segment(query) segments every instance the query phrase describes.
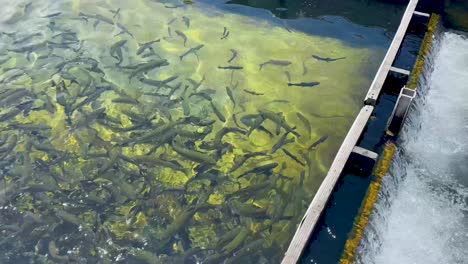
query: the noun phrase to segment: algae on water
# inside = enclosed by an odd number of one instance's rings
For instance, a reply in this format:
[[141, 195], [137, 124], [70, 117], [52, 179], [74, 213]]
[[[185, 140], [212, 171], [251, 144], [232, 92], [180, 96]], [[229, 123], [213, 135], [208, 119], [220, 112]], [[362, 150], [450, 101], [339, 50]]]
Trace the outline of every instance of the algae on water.
[[[151, 1], [43, 1], [35, 1], [22, 18], [1, 28], [0, 149], [1, 160], [0, 229], [3, 235], [0, 241], [1, 263], [19, 261], [111, 263], [116, 262], [179, 263], [260, 262], [279, 262], [303, 214], [326, 172], [357, 110], [361, 93], [351, 89], [367, 84], [367, 80], [359, 77], [359, 70], [373, 54], [370, 50], [353, 48], [335, 39], [312, 36], [253, 18], [224, 12], [195, 2]], [[318, 58], [343, 58], [329, 63]]]

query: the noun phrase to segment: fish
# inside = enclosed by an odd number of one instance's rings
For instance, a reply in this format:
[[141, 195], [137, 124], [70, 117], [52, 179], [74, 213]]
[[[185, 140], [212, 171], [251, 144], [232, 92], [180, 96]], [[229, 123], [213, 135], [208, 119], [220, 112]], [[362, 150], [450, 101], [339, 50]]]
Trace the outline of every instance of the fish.
[[30, 2], [24, 5], [22, 4], [17, 7], [17, 11], [6, 20], [2, 22], [4, 23], [7, 24], [14, 24], [18, 22], [24, 18], [31, 13], [32, 9], [32, 2]]
[[310, 151], [316, 148], [321, 144], [327, 140], [329, 136], [327, 135], [325, 135], [323, 136], [313, 143], [308, 147], [308, 151]]
[[48, 244], [48, 252], [52, 260], [56, 261], [60, 263], [65, 263], [69, 262], [73, 260], [70, 256], [64, 255], [60, 255], [59, 249], [57, 247], [55, 243], [55, 241], [51, 240]]
[[267, 156], [267, 153], [265, 152], [250, 152], [239, 156], [234, 159], [234, 165], [229, 172], [230, 173], [231, 173], [242, 167], [242, 166], [248, 159], [259, 156]]
[[12, 57], [7, 56], [6, 58], [2, 59], [0, 59], [0, 65], [2, 65], [12, 59], [10, 58]]
[[264, 247], [264, 243], [265, 243], [263, 238], [249, 242], [236, 251], [232, 256], [225, 260], [224, 264], [244, 263], [250, 258], [252, 257], [259, 252], [261, 252]]
[[241, 66], [218, 66], [218, 69], [229, 70], [241, 70], [244, 68]]
[[73, 126], [75, 128], [83, 127], [88, 125], [101, 116], [103, 116], [103, 115], [106, 110], [107, 109], [103, 107], [98, 109], [97, 109], [90, 113], [84, 113], [82, 118], [76, 121]]
[[292, 64], [292, 62], [284, 60], [269, 60], [259, 65], [261, 71], [266, 65], [271, 65], [275, 66], [286, 67]]
[[226, 177], [220, 177], [217, 173], [213, 173], [209, 171], [202, 174], [198, 174], [195, 176], [189, 179], [185, 184], [185, 186], [189, 186], [191, 184], [190, 183], [202, 181], [209, 181], [212, 186], [217, 185], [218, 185], [222, 182], [228, 181], [229, 182], [233, 182]]
[[82, 226], [84, 228], [90, 228], [86, 226], [88, 225], [82, 225], [83, 221], [77, 216], [71, 213], [67, 212], [63, 210], [58, 209], [54, 209], [56, 216], [65, 222], [72, 224], [78, 227], [78, 226]]
[[253, 217], [262, 216], [266, 214], [266, 209], [264, 208], [258, 207], [252, 204], [249, 204], [243, 203], [237, 200], [231, 200], [229, 204], [232, 211], [237, 214], [242, 216], [249, 217]]
[[302, 161], [300, 161], [297, 157], [287, 150], [283, 148], [282, 149], [282, 150], [285, 154], [298, 163], [302, 166], [303, 166], [307, 165]]
[[55, 12], [57, 13], [53, 13], [40, 17], [43, 18], [51, 18], [59, 16], [63, 13], [61, 12]]
[[[265, 118], [263, 116], [259, 115], [255, 117], [254, 116], [253, 122], [251, 124], [247, 135], [250, 136], [253, 131], [261, 128], [263, 123], [265, 120]], [[246, 117], [244, 117], [240, 119], [242, 120], [240, 121], [244, 122], [244, 118]]]
[[145, 43], [139, 44], [139, 46], [136, 53], [137, 55], [141, 55], [142, 53], [148, 49], [153, 53], [154, 53], [154, 49], [152, 47], [153, 44], [160, 42], [160, 39], [158, 39], [156, 40], [150, 41]]
[[198, 61], [199, 59], [197, 52], [203, 48], [205, 46], [202, 44], [200, 45], [199, 45], [195, 47], [190, 49], [186, 52], [180, 56], [179, 55], [180, 61], [182, 61], [184, 57], [188, 56], [190, 54], [194, 54], [197, 58]]
[[[126, 145], [131, 142], [138, 143], [145, 143], [154, 139], [170, 130], [172, 130], [176, 127], [190, 120], [186, 118], [181, 118], [181, 119], [164, 124], [157, 127], [151, 131], [147, 132], [142, 135], [135, 138], [132, 138], [122, 141], [120, 145]], [[129, 114], [131, 113], [127, 112], [125, 112]]]
[[189, 116], [190, 114], [190, 109], [189, 100], [188, 102], [187, 97], [183, 97], [182, 101], [182, 105], [183, 111], [184, 116]]
[[212, 147], [218, 148], [219, 147], [222, 145], [222, 139], [226, 134], [231, 133], [238, 133], [242, 135], [246, 135], [247, 131], [246, 131], [243, 129], [235, 127], [223, 127], [222, 129], [217, 132], [213, 140]]
[[205, 75], [203, 75], [202, 79], [198, 82], [197, 82], [194, 80], [190, 78], [188, 80], [192, 85], [193, 86], [193, 90], [196, 91], [200, 88], [202, 84], [205, 80]]
[[235, 107], [236, 104], [232, 90], [228, 87], [230, 86], [226, 86], [226, 91], [228, 95], [228, 96], [232, 102]]
[[202, 91], [199, 92], [191, 93], [192, 94], [188, 97], [192, 97], [197, 96], [202, 98], [210, 102], [212, 101], [212, 100], [211, 96], [207, 93]]
[[221, 39], [221, 40], [225, 39], [229, 36], [229, 32], [227, 28], [228, 27], [224, 27], [223, 29], [223, 33]]
[[271, 137], [275, 136], [273, 134], [273, 133], [268, 130], [262, 125], [258, 126], [257, 130], [258, 128], [258, 130], [267, 134]]
[[259, 166], [244, 173], [240, 175], [240, 176], [236, 178], [239, 179], [249, 174], [261, 174], [272, 173], [270, 172], [280, 164], [274, 162], [272, 163], [271, 163]]
[[182, 138], [191, 139], [201, 139], [205, 137], [207, 135], [212, 132], [212, 128], [211, 126], [207, 126], [203, 129], [196, 130], [182, 129], [177, 131], [178, 136]]
[[79, 42], [79, 40], [76, 32], [66, 31], [65, 32], [61, 32], [52, 36], [52, 38], [62, 38], [62, 40], [71, 41]]
[[[79, 66], [83, 69], [85, 69], [98, 73], [104, 73], [99, 67], [99, 62], [96, 60], [92, 58], [86, 57], [77, 57], [77, 58], [70, 60], [65, 61], [60, 63], [56, 65], [56, 69], [58, 69], [57, 73], [61, 73], [68, 72], [71, 68]], [[84, 66], [88, 65], [91, 67], [86, 67]]]
[[119, 8], [115, 10], [110, 10], [110, 12], [114, 14], [113, 16], [114, 20], [116, 17], [120, 17], [120, 14], [121, 8]]
[[[197, 211], [204, 207], [209, 207], [206, 205], [201, 204], [203, 205], [192, 205], [188, 207], [187, 207], [175, 216], [174, 219], [162, 233], [160, 236], [162, 241], [166, 241], [169, 242], [169, 239], [176, 235], [179, 231], [187, 226], [187, 223], [193, 216]], [[151, 263], [154, 263], [155, 258], [151, 259]]]
[[31, 96], [31, 94], [28, 90], [23, 88], [18, 88], [20, 89], [12, 89], [7, 91], [0, 95], [0, 107], [2, 107], [10, 105], [13, 103], [15, 103], [22, 98], [27, 96]]
[[222, 248], [222, 251], [226, 254], [230, 254], [233, 252], [242, 245], [249, 234], [249, 232], [247, 228], [243, 228], [236, 236], [232, 241]]
[[174, 170], [179, 171], [186, 173], [187, 171], [181, 164], [174, 160], [170, 161], [165, 160], [161, 157], [157, 157], [139, 156], [132, 158], [131, 159], [122, 155], [120, 158], [124, 159], [137, 166], [141, 163], [142, 163], [151, 167], [155, 166], [162, 167], [170, 168]]
[[237, 191], [233, 193], [227, 194], [225, 196], [227, 201], [233, 197], [238, 197], [243, 196], [248, 197], [253, 196], [258, 193], [267, 190], [271, 190], [272, 184], [274, 184], [274, 181], [268, 182], [270, 181], [263, 181], [263, 182], [251, 185], [247, 187], [240, 189]]
[[224, 123], [225, 121], [226, 123], [226, 118], [224, 116], [221, 112], [216, 106], [213, 102], [214, 101], [210, 101], [212, 108], [215, 114], [218, 118], [218, 119]]
[[295, 140], [294, 138], [290, 138], [288, 139], [289, 132], [286, 132], [278, 141], [272, 148], [270, 154], [273, 154], [278, 150], [287, 144], [294, 142]]
[[229, 30], [226, 34], [221, 37], [221, 40], [226, 39], [227, 39], [230, 34], [230, 32]]
[[312, 55], [312, 59], [313, 58], [320, 61], [324, 61], [328, 63], [328, 62], [332, 62], [340, 60], [346, 59], [346, 57], [333, 58], [327, 57], [323, 57], [316, 55]]
[[173, 9], [177, 8], [184, 7], [184, 4], [169, 5], [165, 4], [164, 7], [169, 9]]
[[306, 128], [309, 135], [310, 137], [312, 133], [311, 126], [311, 125], [308, 119], [302, 114], [300, 112], [296, 112], [296, 116], [303, 122]]
[[24, 72], [19, 72], [17, 73], [7, 77], [4, 79], [0, 81], [0, 83], [5, 83], [5, 84], [14, 82], [24, 76], [29, 76]]
[[10, 154], [17, 145], [18, 141], [18, 137], [17, 135], [13, 135], [9, 137], [5, 146], [1, 148], [0, 147], [0, 151], [1, 157], [0, 155], [0, 160], [2, 160]]
[[188, 39], [186, 35], [182, 32], [178, 30], [175, 30], [175, 33], [180, 37], [183, 39], [184, 47], [186, 47], [186, 44]]
[[99, 23], [103, 22], [110, 25], [114, 25], [114, 21], [111, 19], [99, 14], [93, 15], [87, 15], [81, 12], [80, 11], [79, 15], [84, 17], [91, 18], [96, 20], [93, 26], [95, 30], [99, 24]]
[[90, 103], [94, 102], [99, 98], [102, 93], [108, 91], [112, 89], [108, 87], [97, 87], [95, 91], [94, 89], [94, 92], [86, 96], [86, 98], [82, 101], [80, 103], [76, 104], [73, 110], [75, 110], [84, 106]]
[[148, 79], [143, 77], [139, 79], [141, 82], [149, 85], [157, 87], [158, 89], [162, 87], [166, 87], [173, 88], [168, 85], [168, 84], [173, 81], [179, 78], [177, 77], [179, 76], [173, 76], [163, 80], [158, 80]]
[[61, 43], [57, 42], [48, 41], [47, 44], [47, 46], [50, 50], [50, 48], [55, 49], [70, 49], [75, 50], [72, 46], [72, 45], [76, 45], [77, 43], [76, 41], [62, 42]]
[[313, 87], [321, 84], [319, 83], [321, 82], [308, 82], [294, 83], [290, 83], [289, 81], [288, 86], [308, 87]]
[[243, 228], [243, 227], [238, 226], [236, 227], [235, 227], [229, 231], [222, 234], [222, 236], [218, 241], [218, 245], [223, 246], [227, 243], [233, 240], [236, 236]]
[[119, 23], [116, 24], [117, 26], [121, 31], [115, 35], [113, 36], [115, 37], [123, 34], [127, 34], [131, 37], [134, 38], [134, 36], [123, 24]]
[[0, 115], [0, 122], [2, 122], [6, 121], [15, 117], [23, 111], [19, 106], [15, 107], [9, 111], [5, 113]]
[[182, 19], [184, 23], [187, 28], [190, 28], [190, 19], [188, 17], [184, 16], [182, 16]]
[[253, 95], [258, 96], [264, 95], [264, 93], [259, 93], [245, 89], [242, 90], [249, 94]]
[[12, 49], [8, 49], [8, 51], [19, 53], [32, 52], [42, 48], [46, 48], [47, 47], [49, 42], [47, 41], [43, 41], [43, 42], [32, 44], [25, 46]]
[[288, 132], [293, 134], [299, 137], [300, 135], [291, 127], [287, 124], [282, 115], [278, 114], [265, 110], [260, 110], [260, 112], [261, 116], [265, 119], [268, 119], [272, 121], [283, 128]]
[[100, 14], [96, 14], [96, 15], [92, 17], [95, 18], [95, 19], [106, 23], [112, 25], [114, 24], [114, 21], [111, 19]]
[[68, 107], [68, 100], [67, 100], [70, 95], [67, 89], [64, 81], [63, 80], [56, 85], [55, 84], [56, 90], [56, 102], [62, 106], [64, 107]]
[[137, 105], [139, 104], [138, 100], [134, 99], [130, 97], [122, 97], [118, 98], [112, 100], [113, 103], [126, 104]]
[[9, 136], [7, 134], [3, 134], [2, 138], [0, 140], [0, 147], [2, 147], [8, 140]]
[[276, 99], [277, 100], [273, 100], [265, 104], [265, 106], [272, 104], [289, 104], [289, 101], [288, 100]]
[[127, 42], [127, 40], [120, 40], [112, 45], [110, 49], [110, 55], [118, 61], [116, 65], [120, 65], [122, 63], [123, 59], [122, 48]]
[[228, 60], [228, 63], [231, 63], [233, 60], [237, 58], [238, 54], [238, 52], [236, 50], [232, 49], [230, 49], [230, 50], [232, 54], [231, 58]]
[[37, 37], [43, 36], [43, 34], [39, 32], [35, 32], [37, 33], [33, 33], [23, 37], [24, 38], [17, 39], [16, 38], [14, 42], [12, 43], [15, 45], [19, 44], [21, 43], [30, 41], [32, 38]]
[[171, 25], [172, 24], [176, 21], [177, 21], [178, 18], [174, 18], [170, 20], [167, 24], [167, 25]]
[[175, 152], [176, 152], [183, 157], [196, 162], [201, 163], [215, 164], [217, 162], [214, 158], [207, 154], [193, 150], [185, 148], [174, 140], [172, 142], [172, 146]]
[[289, 71], [285, 71], [285, 72], [288, 82], [291, 82], [291, 76]]
[[169, 65], [169, 63], [167, 60], [163, 59], [161, 60], [156, 60], [139, 64], [136, 67], [133, 73], [129, 76], [129, 77], [130, 82], [132, 78], [140, 74], [146, 73], [151, 70]]
[[241, 117], [240, 121], [246, 126], [251, 127], [255, 125], [257, 119], [262, 118], [262, 116], [258, 114], [249, 114]]
[[26, 123], [10, 123], [7, 127], [6, 129], [14, 129], [27, 131], [31, 131], [48, 130], [52, 128], [47, 125], [40, 124]]

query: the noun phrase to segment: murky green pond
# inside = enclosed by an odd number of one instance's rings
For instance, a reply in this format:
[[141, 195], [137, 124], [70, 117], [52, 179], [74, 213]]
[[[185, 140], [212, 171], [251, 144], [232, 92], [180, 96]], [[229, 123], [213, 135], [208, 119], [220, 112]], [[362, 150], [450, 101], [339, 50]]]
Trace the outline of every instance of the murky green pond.
[[[277, 18], [257, 19], [254, 12], [264, 15], [263, 11], [243, 6], [251, 13], [232, 12], [204, 2], [180, 1], [93, 1], [89, 0], [59, 1], [40, 0], [31, 3], [2, 1], [0, 41], [0, 263], [230, 263], [279, 263], [305, 210], [322, 180], [357, 111], [385, 49], [376, 45], [350, 45], [338, 38], [311, 34], [291, 28]], [[309, 20], [304, 22], [327, 26], [331, 21]], [[366, 36], [351, 32], [359, 40]]]

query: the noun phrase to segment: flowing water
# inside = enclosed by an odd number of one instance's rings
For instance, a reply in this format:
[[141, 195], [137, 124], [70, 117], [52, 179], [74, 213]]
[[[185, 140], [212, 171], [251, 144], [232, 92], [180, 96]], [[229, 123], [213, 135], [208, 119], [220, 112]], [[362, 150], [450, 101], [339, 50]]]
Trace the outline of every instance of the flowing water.
[[420, 89], [423, 93], [410, 114], [410, 120], [404, 130], [400, 144], [401, 148], [397, 154], [390, 172], [384, 181], [381, 196], [367, 232], [367, 237], [360, 249], [360, 263], [374, 263], [378, 264], [389, 263], [468, 263], [467, 252], [468, 242], [468, 167], [466, 162], [468, 147], [466, 140], [468, 132], [468, 104], [466, 100], [468, 93], [468, 39], [456, 33], [448, 32], [442, 35], [435, 46], [433, 59], [430, 63], [430, 69], [425, 73], [424, 84]]
[[[381, 29], [358, 26], [341, 19], [300, 19], [286, 22], [263, 10], [237, 5], [211, 4], [206, 1], [46, 0], [27, 2], [1, 0], [0, 17], [0, 263], [220, 263], [278, 263], [285, 251], [298, 223], [325, 174], [359, 107], [389, 41]], [[320, 33], [310, 34], [317, 28], [323, 29]]]

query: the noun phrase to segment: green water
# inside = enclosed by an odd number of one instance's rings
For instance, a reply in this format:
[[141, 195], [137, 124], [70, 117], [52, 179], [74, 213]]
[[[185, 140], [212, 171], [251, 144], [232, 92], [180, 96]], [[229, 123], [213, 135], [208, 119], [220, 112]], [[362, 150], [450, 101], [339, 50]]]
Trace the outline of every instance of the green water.
[[304, 212], [321, 182], [360, 105], [369, 84], [369, 69], [382, 55], [382, 50], [349, 46], [339, 39], [305, 34], [267, 20], [260, 20], [190, 1], [40, 1], [9, 4], [1, 12], [0, 89], [0, 263], [222, 263], [279, 263]]

